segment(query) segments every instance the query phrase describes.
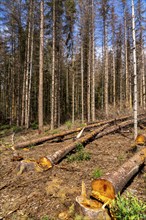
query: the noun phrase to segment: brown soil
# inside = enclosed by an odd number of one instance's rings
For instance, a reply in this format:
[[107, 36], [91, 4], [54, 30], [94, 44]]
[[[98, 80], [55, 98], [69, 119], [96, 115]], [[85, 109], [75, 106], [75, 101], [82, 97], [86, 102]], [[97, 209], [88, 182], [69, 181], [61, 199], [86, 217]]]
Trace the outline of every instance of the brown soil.
[[[132, 147], [129, 147], [133, 144], [132, 133], [125, 133], [124, 137], [121, 133], [117, 134], [111, 134], [87, 144], [84, 150], [91, 153], [91, 158], [89, 161], [85, 161], [68, 163], [65, 157], [60, 163], [49, 170], [41, 173], [33, 171], [25, 172], [18, 176], [17, 174], [20, 161], [12, 161], [13, 152], [10, 146], [11, 142], [11, 136], [4, 137], [1, 139], [0, 152], [0, 207], [0, 219], [30, 220], [40, 220], [42, 219], [57, 220], [60, 213], [68, 209], [75, 201], [76, 196], [80, 195], [81, 191], [81, 186], [82, 180], [85, 182], [88, 195], [90, 195], [91, 187], [91, 182], [93, 179], [93, 172], [96, 169], [100, 169], [104, 173], [110, 172], [117, 169], [121, 165], [130, 157], [134, 154], [128, 150]], [[73, 141], [71, 137], [67, 137], [65, 141], [60, 143], [54, 142], [46, 142], [42, 145], [30, 147], [28, 152], [26, 149], [19, 150], [19, 154], [25, 159], [30, 158], [38, 159], [39, 157], [51, 154], [66, 145]], [[139, 173], [130, 183], [124, 191], [129, 191], [143, 200], [146, 201], [145, 192], [145, 185], [146, 175], [143, 168]], [[14, 136], [15, 143], [40, 136], [34, 131], [30, 131], [27, 133], [20, 133]]]

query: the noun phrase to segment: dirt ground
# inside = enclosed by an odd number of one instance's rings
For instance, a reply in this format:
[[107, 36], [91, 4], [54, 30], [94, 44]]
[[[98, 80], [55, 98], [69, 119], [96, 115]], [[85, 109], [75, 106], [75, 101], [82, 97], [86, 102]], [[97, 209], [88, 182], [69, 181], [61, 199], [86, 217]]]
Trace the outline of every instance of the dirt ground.
[[[132, 132], [128, 133], [117, 133], [108, 135], [94, 141], [85, 146], [85, 151], [90, 153], [91, 159], [87, 161], [76, 162], [76, 161], [69, 163], [66, 158], [65, 158], [51, 169], [40, 173], [33, 171], [25, 172], [20, 175], [17, 175], [18, 169], [20, 162], [18, 161], [12, 161], [13, 152], [11, 148], [12, 139], [12, 135], [1, 138], [0, 147], [0, 219], [22, 220], [58, 220], [58, 214], [68, 209], [73, 204], [75, 203], [76, 196], [81, 195], [81, 187], [82, 179], [85, 183], [87, 188], [87, 192], [90, 196], [91, 182], [93, 179], [93, 173], [96, 169], [101, 170], [103, 174], [114, 171], [134, 154], [128, 150], [132, 147], [130, 147], [133, 143], [132, 136]], [[37, 159], [42, 156], [50, 155], [57, 150], [67, 145], [73, 141], [75, 134], [71, 136], [67, 136], [65, 140], [59, 143], [50, 141], [40, 145], [29, 148], [29, 150], [23, 149], [19, 150], [19, 154], [25, 158], [33, 158]], [[146, 175], [143, 168], [136, 177], [131, 182], [125, 191], [129, 191], [144, 201], [146, 201]], [[15, 135], [14, 140], [15, 143], [39, 137], [39, 136], [36, 130], [35, 131], [21, 132]]]

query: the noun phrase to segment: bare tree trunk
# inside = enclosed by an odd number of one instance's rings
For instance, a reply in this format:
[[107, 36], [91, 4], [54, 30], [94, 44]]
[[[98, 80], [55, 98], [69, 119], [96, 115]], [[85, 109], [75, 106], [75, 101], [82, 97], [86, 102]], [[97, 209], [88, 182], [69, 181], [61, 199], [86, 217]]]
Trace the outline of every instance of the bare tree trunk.
[[74, 125], [75, 117], [75, 79], [74, 64], [74, 57], [73, 55], [72, 62], [72, 122]]
[[[29, 127], [30, 121], [30, 108], [31, 92], [31, 88], [32, 78], [33, 64], [32, 66], [33, 58], [33, 47], [34, 31], [34, 8], [32, 10], [32, 25], [31, 38], [31, 42], [30, 51], [31, 49], [30, 56], [30, 63], [29, 78], [30, 78], [29, 81], [28, 96], [28, 116], [27, 127]], [[32, 6], [33, 8], [34, 6], [34, 5]]]
[[142, 59], [142, 70], [141, 68], [142, 74], [142, 94], [143, 108], [145, 111], [146, 107], [146, 89], [145, 76], [145, 72], [144, 68], [145, 70], [144, 66], [145, 68], [144, 63], [144, 55], [145, 57], [143, 48], [141, 48], [141, 51], [142, 55], [141, 53]]
[[126, 9], [124, 9], [124, 45], [125, 59], [125, 73], [126, 83], [125, 81], [126, 85], [126, 89], [125, 93], [126, 99], [126, 107], [129, 107], [129, 77], [128, 68], [128, 64], [127, 49], [127, 29], [126, 14]]
[[53, 1], [53, 39], [52, 54], [52, 84], [51, 99], [51, 130], [55, 129], [54, 128], [54, 114], [55, 98], [55, 32], [56, 22], [55, 13], [56, 15], [55, 1]]
[[114, 109], [116, 106], [116, 81], [115, 68], [115, 48], [113, 45], [113, 101]]
[[91, 113], [92, 121], [95, 121], [95, 50], [94, 52], [95, 48], [95, 45], [94, 40], [95, 42], [94, 35], [94, 27], [95, 29], [94, 24], [94, 0], [92, 0], [92, 29], [91, 36], [92, 40], [91, 38], [92, 46], [92, 79], [91, 94]]
[[67, 66], [66, 77], [66, 109], [68, 115], [69, 101], [69, 66]]
[[30, 45], [31, 29], [31, 20], [30, 22], [31, 18], [31, 2], [29, 6], [30, 7], [29, 9], [28, 24], [28, 31], [27, 44], [27, 48], [26, 63], [26, 69], [25, 84], [25, 127], [28, 128], [28, 95], [29, 79], [29, 74], [30, 58]]
[[84, 63], [83, 56], [83, 45], [81, 45], [81, 111], [82, 111], [81, 115], [82, 123], [84, 122], [84, 66], [83, 61]]
[[88, 73], [87, 80], [87, 121], [90, 122], [90, 120], [91, 114], [90, 116], [91, 110], [91, 38], [89, 35], [89, 41], [88, 56], [88, 71], [87, 75]]
[[42, 131], [43, 129], [43, 56], [44, 40], [44, 2], [45, 1], [41, 0], [40, 5], [40, 14], [41, 12], [40, 17], [40, 49], [39, 66], [39, 88], [38, 105], [38, 114], [39, 130]]
[[105, 85], [104, 92], [104, 97], [105, 113], [108, 118], [109, 111], [108, 108], [108, 100], [109, 96], [108, 91], [108, 77], [109, 79], [108, 74], [108, 53], [107, 38], [107, 25], [105, 19], [104, 21], [104, 68], [105, 80], [104, 85], [105, 83], [104, 87]]
[[134, 139], [136, 139], [137, 135], [137, 75], [136, 60], [136, 44], [135, 29], [135, 19], [134, 6], [134, 2], [135, 1], [131, 0], [132, 10], [132, 29], [133, 45], [133, 61], [134, 77], [134, 102], [133, 106], [134, 116]]

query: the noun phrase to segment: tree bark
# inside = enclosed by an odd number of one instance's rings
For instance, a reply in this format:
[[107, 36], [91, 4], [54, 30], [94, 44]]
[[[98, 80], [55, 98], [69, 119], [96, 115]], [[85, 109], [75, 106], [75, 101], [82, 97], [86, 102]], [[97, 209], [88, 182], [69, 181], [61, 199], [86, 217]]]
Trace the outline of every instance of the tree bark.
[[121, 166], [118, 170], [113, 172], [114, 173], [109, 173], [104, 176], [103, 177], [92, 181], [92, 196], [97, 199], [103, 202], [106, 202], [111, 199], [114, 199], [116, 194], [119, 192], [121, 192], [130, 179], [138, 172], [142, 164], [144, 164], [144, 163], [146, 156], [146, 147], [137, 153]]
[[41, 0], [40, 5], [40, 14], [41, 12], [40, 19], [40, 49], [39, 66], [39, 88], [38, 105], [38, 116], [39, 126], [39, 130], [42, 131], [43, 127], [43, 57], [44, 41], [44, 2], [45, 1]]
[[133, 61], [134, 77], [134, 101], [133, 99], [134, 103], [133, 105], [134, 119], [134, 139], [136, 139], [137, 135], [137, 131], [138, 133], [137, 128], [137, 74], [136, 59], [136, 44], [135, 29], [135, 19], [134, 6], [134, 2], [135, 1], [131, 0], [132, 10], [132, 29], [133, 45]]
[[48, 155], [46, 156], [50, 161], [53, 167], [53, 164], [56, 164], [65, 156], [71, 151], [76, 148], [76, 147], [79, 143], [84, 144], [85, 144], [96, 136], [97, 134], [98, 133], [104, 129], [108, 126], [110, 125], [106, 124], [101, 127], [96, 129], [95, 131], [91, 132], [84, 137], [80, 138], [74, 142], [70, 144], [64, 148], [55, 152], [53, 155]]
[[[65, 136], [78, 132], [79, 132], [84, 128], [80, 127], [82, 128], [77, 128], [72, 130], [61, 132], [63, 133], [47, 136], [46, 136], [33, 140], [28, 141], [21, 143], [15, 144], [14, 147], [16, 149], [32, 146], [30, 145], [37, 145], [42, 143], [46, 141], [52, 140], [56, 138], [63, 138]], [[93, 129], [93, 128], [101, 126], [107, 124], [112, 125], [114, 123], [119, 123], [117, 122], [125, 120], [131, 117], [133, 116], [125, 116], [123, 117], [119, 117], [121, 118], [107, 120], [98, 122], [93, 124], [88, 124], [90, 125], [85, 126], [84, 130]], [[142, 119], [146, 117], [145, 115], [140, 115], [140, 116]], [[113, 129], [111, 126], [111, 130]], [[106, 134], [102, 134], [100, 135], [104, 135]], [[116, 126], [118, 126], [117, 124]], [[110, 134], [110, 131], [109, 132]]]
[[55, 99], [55, 54], [56, 56], [55, 49], [55, 37], [56, 21], [56, 14], [55, 16], [56, 12], [55, 1], [53, 1], [53, 38], [52, 53], [52, 84], [51, 99], [51, 130], [55, 129], [54, 128], [54, 115]]

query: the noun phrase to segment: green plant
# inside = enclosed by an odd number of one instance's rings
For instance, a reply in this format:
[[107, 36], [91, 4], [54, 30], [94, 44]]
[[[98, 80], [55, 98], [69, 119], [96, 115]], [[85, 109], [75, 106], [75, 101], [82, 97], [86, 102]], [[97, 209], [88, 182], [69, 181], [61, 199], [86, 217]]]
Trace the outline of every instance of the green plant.
[[44, 216], [40, 219], [43, 220], [56, 220], [54, 218], [50, 218], [50, 217], [46, 215], [47, 216]]
[[30, 127], [34, 130], [38, 129], [38, 125], [37, 122], [32, 122], [34, 123], [31, 123]]
[[115, 219], [116, 218], [118, 220], [142, 220], [146, 219], [146, 204], [144, 204], [144, 202], [140, 200], [135, 196], [129, 193], [128, 192], [125, 196], [121, 196], [119, 193], [116, 198], [112, 203], [111, 206], [111, 212]]
[[103, 171], [99, 168], [97, 168], [93, 171], [92, 176], [94, 179], [101, 177], [103, 175]]
[[80, 143], [79, 143], [76, 145], [75, 152], [74, 154], [69, 154], [67, 157], [67, 162], [80, 161], [86, 160], [90, 160], [91, 158], [91, 156], [89, 152], [85, 152], [84, 150], [84, 146]]
[[74, 220], [89, 220], [89, 218], [85, 216], [86, 217], [84, 217], [80, 215], [76, 214], [74, 218]]
[[76, 146], [75, 151], [76, 152], [82, 151], [84, 148], [84, 146], [80, 143], [79, 142]]
[[72, 126], [72, 122], [69, 120], [65, 122], [65, 124], [69, 130]]

